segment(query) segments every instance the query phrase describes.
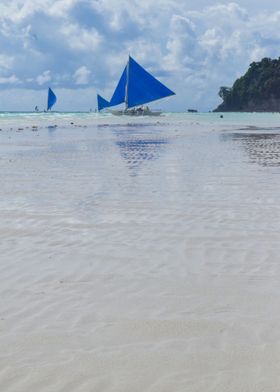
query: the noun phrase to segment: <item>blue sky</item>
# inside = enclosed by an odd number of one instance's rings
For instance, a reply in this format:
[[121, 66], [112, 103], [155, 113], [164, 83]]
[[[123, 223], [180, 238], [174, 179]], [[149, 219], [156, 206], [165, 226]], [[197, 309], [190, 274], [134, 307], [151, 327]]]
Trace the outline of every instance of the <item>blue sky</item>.
[[207, 111], [213, 109], [220, 101], [217, 95], [220, 85], [230, 86], [236, 78], [244, 73], [252, 61], [257, 61], [266, 56], [278, 58], [280, 54], [280, 5], [275, 1], [258, 2], [251, 0], [232, 2], [209, 0], [140, 0], [2, 0], [0, 6], [0, 110], [33, 110], [35, 104], [44, 109], [46, 102], [47, 87], [51, 86], [58, 96], [57, 110], [88, 110], [96, 107], [96, 92], [101, 93], [104, 97], [109, 99], [125, 64], [129, 52], [141, 64], [175, 92], [176, 95], [154, 105], [167, 110], [184, 110], [194, 108]]

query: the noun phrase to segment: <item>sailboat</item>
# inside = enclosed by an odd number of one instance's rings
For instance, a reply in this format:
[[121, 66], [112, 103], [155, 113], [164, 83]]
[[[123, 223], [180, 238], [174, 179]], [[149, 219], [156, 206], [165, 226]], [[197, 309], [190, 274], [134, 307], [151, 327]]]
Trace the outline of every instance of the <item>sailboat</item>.
[[110, 110], [110, 112], [116, 115], [132, 115], [136, 116], [143, 115], [150, 115], [157, 116], [161, 114], [161, 111], [151, 111], [147, 106], [143, 106], [150, 102], [164, 98], [176, 94], [168, 88], [148, 72], [130, 56], [129, 57], [128, 61], [123, 71], [120, 79], [110, 101], [108, 101], [99, 95], [97, 95], [98, 111], [125, 103], [125, 110]]
[[51, 109], [54, 105], [56, 103], [57, 99], [56, 95], [54, 93], [51, 88], [48, 88], [48, 98], [47, 107], [47, 111], [51, 110]]

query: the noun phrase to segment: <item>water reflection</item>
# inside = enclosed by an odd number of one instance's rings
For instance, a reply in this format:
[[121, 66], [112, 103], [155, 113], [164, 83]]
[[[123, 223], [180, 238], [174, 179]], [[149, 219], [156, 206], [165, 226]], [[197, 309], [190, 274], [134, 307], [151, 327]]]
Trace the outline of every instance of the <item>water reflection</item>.
[[222, 141], [232, 141], [236, 143], [242, 147], [246, 152], [249, 156], [250, 162], [258, 164], [262, 166], [266, 166], [275, 167], [280, 166], [280, 133], [232, 133], [228, 134], [222, 134]]
[[136, 175], [141, 165], [146, 162], [155, 160], [159, 158], [162, 152], [163, 146], [168, 143], [167, 139], [162, 138], [158, 133], [154, 137], [152, 129], [150, 132], [123, 132], [119, 132], [115, 133], [117, 137], [116, 144], [119, 148], [120, 154], [127, 164], [127, 166], [131, 171], [130, 175]]

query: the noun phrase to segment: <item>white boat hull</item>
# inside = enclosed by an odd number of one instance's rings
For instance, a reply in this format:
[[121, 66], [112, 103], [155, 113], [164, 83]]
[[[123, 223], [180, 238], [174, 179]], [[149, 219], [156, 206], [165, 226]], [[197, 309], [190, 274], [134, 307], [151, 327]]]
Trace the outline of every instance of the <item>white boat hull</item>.
[[139, 117], [140, 116], [160, 116], [162, 113], [162, 111], [152, 111], [149, 109], [128, 109], [124, 110], [107, 110], [112, 114], [118, 116], [126, 115], [131, 116], [135, 116]]

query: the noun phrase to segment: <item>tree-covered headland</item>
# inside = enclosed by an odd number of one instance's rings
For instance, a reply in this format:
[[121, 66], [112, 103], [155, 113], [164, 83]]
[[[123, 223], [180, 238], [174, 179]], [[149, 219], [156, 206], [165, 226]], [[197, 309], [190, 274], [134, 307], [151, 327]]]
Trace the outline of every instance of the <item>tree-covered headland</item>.
[[255, 111], [259, 112], [270, 111], [275, 111], [280, 112], [280, 58], [278, 59], [263, 58], [260, 62], [255, 62], [251, 63], [247, 72], [235, 81], [232, 87], [220, 87], [219, 95], [224, 101], [214, 110], [223, 112], [230, 111]]

